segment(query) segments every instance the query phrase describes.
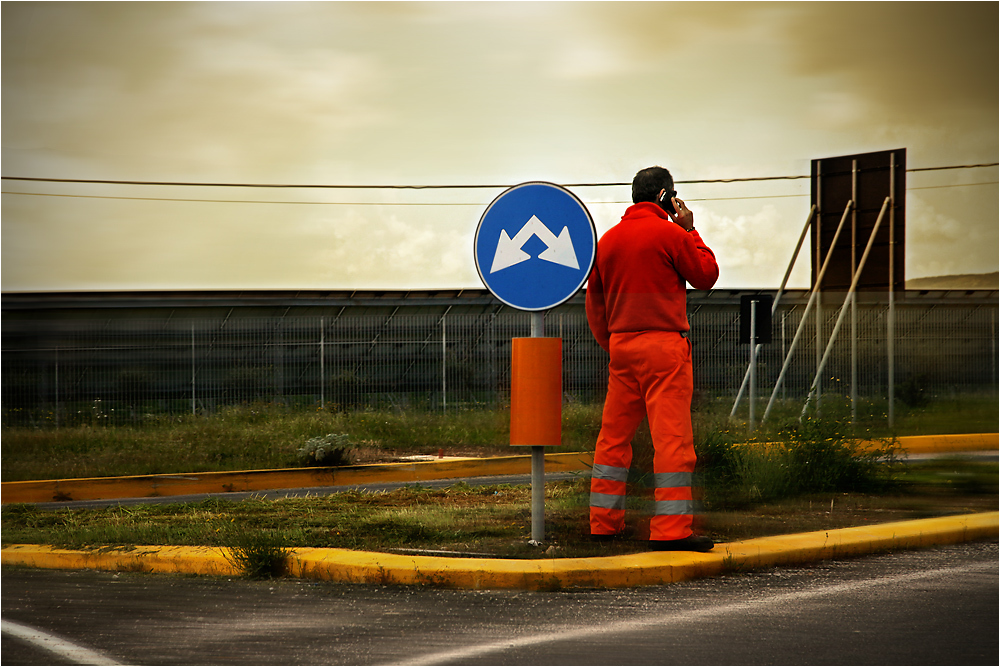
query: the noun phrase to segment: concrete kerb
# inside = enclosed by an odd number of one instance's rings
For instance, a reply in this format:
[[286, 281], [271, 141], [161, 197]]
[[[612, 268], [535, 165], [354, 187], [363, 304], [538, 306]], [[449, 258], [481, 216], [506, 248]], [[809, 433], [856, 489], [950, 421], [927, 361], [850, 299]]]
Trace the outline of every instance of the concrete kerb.
[[[991, 512], [763, 538], [720, 544], [711, 553], [653, 552], [610, 557], [522, 560], [508, 559], [468, 559], [361, 552], [339, 549], [303, 548], [290, 550], [289, 576], [343, 583], [406, 585], [429, 585], [461, 589], [505, 589], [554, 590], [566, 588], [618, 588], [665, 584], [721, 574], [881, 552], [996, 538], [1000, 524], [1000, 513]], [[233, 576], [238, 574], [220, 547], [138, 547], [130, 549], [107, 548], [88, 551], [67, 550], [38, 545], [12, 545], [2, 550], [2, 564], [46, 568], [175, 573], [215, 576]]]

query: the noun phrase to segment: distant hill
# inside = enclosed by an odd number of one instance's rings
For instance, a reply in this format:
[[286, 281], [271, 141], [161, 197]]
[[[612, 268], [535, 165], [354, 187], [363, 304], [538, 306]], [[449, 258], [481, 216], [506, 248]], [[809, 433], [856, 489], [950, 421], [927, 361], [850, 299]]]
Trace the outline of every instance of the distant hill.
[[1000, 288], [1000, 271], [991, 273], [936, 276], [906, 280], [906, 289], [991, 289], [995, 290]]

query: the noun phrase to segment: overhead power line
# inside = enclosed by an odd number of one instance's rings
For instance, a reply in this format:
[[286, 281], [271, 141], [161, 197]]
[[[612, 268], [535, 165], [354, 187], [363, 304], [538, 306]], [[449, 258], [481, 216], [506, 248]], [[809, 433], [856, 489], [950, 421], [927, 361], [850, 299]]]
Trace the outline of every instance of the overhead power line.
[[[88, 195], [57, 193], [34, 193], [10, 191], [2, 191], [0, 194], [43, 197], [136, 201], [150, 201], [194, 203], [255, 204], [290, 205], [361, 206], [472, 206], [479, 207], [486, 206], [488, 202], [388, 202], [354, 201], [316, 201], [216, 199], [156, 197], [143, 197], [100, 195]], [[810, 197], [808, 193], [795, 194], [755, 195], [732, 197], [716, 197], [684, 198], [688, 202], [733, 201], [764, 199], [793, 198]], [[930, 186], [907, 187], [907, 191], [918, 190], [951, 188], [998, 184], [1000, 181], [980, 182]], [[632, 204], [630, 200], [617, 199], [605, 201], [586, 201], [588, 205], [609, 204]]]
[[[514, 186], [510, 184], [358, 184], [300, 184], [232, 183], [121, 180], [105, 179], [76, 179], [12, 176], [1, 176], [3, 180], [58, 183], [189, 187], [259, 188], [276, 189], [371, 189], [394, 190], [451, 189], [505, 189]], [[809, 179], [810, 175], [788, 175], [784, 176], [749, 177], [743, 178], [677, 180], [676, 184], [719, 184], [784, 180], [794, 180]], [[983, 163], [985, 164], [959, 165], [906, 169], [911, 172], [977, 168], [998, 166], [999, 163]], [[632, 182], [594, 182], [592, 183], [573, 183], [563, 184], [564, 187], [617, 187], [630, 186]]]
[[[4, 176], [3, 180], [59, 183], [188, 187], [257, 188], [272, 189], [377, 189], [394, 190], [453, 189], [506, 189], [514, 186], [509, 184], [410, 184], [406, 185], [376, 184], [282, 184], [187, 182], [119, 180], [103, 179], [75, 179]], [[802, 176], [783, 176], [722, 179], [677, 180], [677, 184], [697, 184], [808, 179], [808, 175]], [[563, 184], [563, 187], [612, 187], [631, 186], [631, 182], [597, 182], [595, 183], [577, 183]]]
[[[379, 206], [473, 206], [480, 207], [487, 206], [489, 202], [401, 202], [323, 201], [257, 200], [152, 197], [115, 196], [111, 195], [88, 195], [57, 193], [35, 193], [11, 191], [4, 190], [0, 194], [42, 197], [73, 198], [134, 201], [152, 201], [194, 203], [255, 204], [304, 205]], [[808, 194], [788, 194], [784, 195], [762, 195], [734, 197], [685, 198], [689, 202], [787, 198], [808, 197]], [[619, 200], [609, 201], [586, 201], [588, 205], [607, 204], [631, 204], [631, 201]]]
[[992, 167], [1000, 165], [1000, 163], [993, 162], [995, 163], [987, 163], [971, 165], [960, 165], [936, 167], [915, 168], [907, 169], [906, 172], [915, 172], [932, 171], [956, 169], [967, 169], [988, 167]]

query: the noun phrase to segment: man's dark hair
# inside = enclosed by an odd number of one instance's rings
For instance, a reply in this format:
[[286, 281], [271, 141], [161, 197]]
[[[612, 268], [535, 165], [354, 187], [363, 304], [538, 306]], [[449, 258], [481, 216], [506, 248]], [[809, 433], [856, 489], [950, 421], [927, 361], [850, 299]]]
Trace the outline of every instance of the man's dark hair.
[[665, 190], [669, 192], [673, 190], [673, 178], [667, 169], [657, 166], [640, 170], [635, 176], [632, 183], [632, 203], [647, 202], [655, 202], [661, 190]]

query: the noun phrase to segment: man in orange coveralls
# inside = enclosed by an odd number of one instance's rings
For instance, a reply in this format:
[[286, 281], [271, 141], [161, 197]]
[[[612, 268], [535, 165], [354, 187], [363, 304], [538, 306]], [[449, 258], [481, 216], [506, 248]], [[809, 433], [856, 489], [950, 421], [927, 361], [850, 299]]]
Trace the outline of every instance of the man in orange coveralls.
[[651, 167], [637, 173], [632, 184], [633, 205], [627, 209], [621, 221], [600, 238], [586, 294], [587, 320], [598, 343], [610, 353], [609, 383], [595, 455], [591, 485], [590, 523], [593, 539], [614, 539], [624, 528], [626, 482], [632, 458], [631, 441], [640, 423], [647, 413], [654, 447], [654, 514], [650, 522], [650, 546], [653, 550], [708, 551], [713, 547], [712, 539], [692, 533], [693, 503], [691, 480], [696, 461], [690, 411], [693, 386], [689, 325], [686, 314], [686, 282], [696, 289], [711, 289], [720, 274], [715, 256], [694, 228], [694, 216], [674, 190], [671, 174], [663, 167]]

